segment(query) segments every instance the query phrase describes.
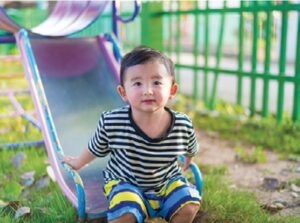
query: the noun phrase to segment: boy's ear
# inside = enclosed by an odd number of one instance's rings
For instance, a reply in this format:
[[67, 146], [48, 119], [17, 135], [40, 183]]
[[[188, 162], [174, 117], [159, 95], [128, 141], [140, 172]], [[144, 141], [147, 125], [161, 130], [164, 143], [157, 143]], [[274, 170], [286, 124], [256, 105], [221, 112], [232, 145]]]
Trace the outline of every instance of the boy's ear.
[[123, 100], [124, 101], [126, 102], [127, 100], [127, 98], [125, 90], [123, 86], [122, 85], [118, 85], [117, 87], [117, 91]]
[[171, 99], [175, 96], [177, 92], [179, 87], [177, 83], [174, 83], [171, 88], [170, 93], [169, 99]]

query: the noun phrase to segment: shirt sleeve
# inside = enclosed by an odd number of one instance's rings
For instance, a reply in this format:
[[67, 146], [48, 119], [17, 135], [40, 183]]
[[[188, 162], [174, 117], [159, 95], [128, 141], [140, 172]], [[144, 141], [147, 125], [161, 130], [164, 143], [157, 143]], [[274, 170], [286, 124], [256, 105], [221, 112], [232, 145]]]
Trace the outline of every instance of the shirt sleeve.
[[190, 120], [188, 121], [190, 121], [190, 125], [192, 126], [189, 127], [188, 134], [188, 143], [187, 154], [186, 152], [185, 156], [191, 157], [195, 156], [198, 152], [199, 151], [199, 147], [196, 135], [195, 136], [195, 131]]
[[97, 157], [103, 157], [109, 154], [110, 151], [108, 145], [108, 140], [107, 133], [105, 129], [104, 120], [104, 115], [102, 112], [100, 119], [98, 123], [97, 128], [94, 134], [90, 140], [88, 144], [88, 148], [91, 153]]

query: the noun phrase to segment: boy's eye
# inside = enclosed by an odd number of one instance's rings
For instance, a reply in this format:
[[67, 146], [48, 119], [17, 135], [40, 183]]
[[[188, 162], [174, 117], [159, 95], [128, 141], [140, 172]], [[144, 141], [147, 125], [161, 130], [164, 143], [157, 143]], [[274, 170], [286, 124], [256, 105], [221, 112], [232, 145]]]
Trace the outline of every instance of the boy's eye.
[[133, 85], [136, 86], [141, 86], [141, 82], [134, 82]]
[[159, 81], [154, 81], [154, 84], [157, 85], [161, 85], [163, 83]]

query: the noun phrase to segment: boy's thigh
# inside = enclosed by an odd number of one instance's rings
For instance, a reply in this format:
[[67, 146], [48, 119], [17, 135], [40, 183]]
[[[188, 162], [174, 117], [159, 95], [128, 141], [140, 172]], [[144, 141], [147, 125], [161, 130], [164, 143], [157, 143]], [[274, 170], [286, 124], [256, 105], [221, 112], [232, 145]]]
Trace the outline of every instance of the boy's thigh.
[[116, 219], [122, 216], [127, 213], [133, 214], [136, 218], [138, 222], [143, 222], [148, 215], [146, 206], [145, 204], [143, 195], [138, 188], [130, 184], [120, 181], [111, 181], [106, 184], [104, 188], [105, 194], [109, 202], [109, 208], [107, 212], [107, 217], [109, 221]]
[[183, 207], [190, 204], [195, 204], [200, 206], [201, 197], [198, 192], [196, 188], [192, 185], [190, 185], [184, 177], [180, 177], [180, 178], [171, 181], [166, 188], [164, 196], [164, 199], [162, 207], [160, 212], [162, 217], [166, 219], [168, 221]]

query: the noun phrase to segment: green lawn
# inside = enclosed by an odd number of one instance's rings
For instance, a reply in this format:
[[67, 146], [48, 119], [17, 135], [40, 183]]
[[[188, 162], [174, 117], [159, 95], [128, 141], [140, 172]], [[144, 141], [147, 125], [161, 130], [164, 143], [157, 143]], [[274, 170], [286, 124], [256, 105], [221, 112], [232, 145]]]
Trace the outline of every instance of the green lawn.
[[[4, 202], [19, 202], [18, 207], [30, 207], [30, 216], [20, 218], [15, 222], [30, 222], [34, 223], [39, 222], [75, 222], [76, 218], [76, 211], [62, 194], [57, 184], [53, 182], [51, 182], [43, 188], [38, 188], [36, 182], [43, 177], [47, 176], [46, 168], [47, 166], [47, 157], [44, 148], [22, 148], [13, 151], [3, 150], [0, 153], [0, 199]], [[1, 222], [14, 222], [16, 207], [5, 208], [0, 209], [0, 216]], [[35, 171], [35, 183], [32, 185], [27, 187], [21, 185], [21, 175], [31, 171]], [[24, 152], [26, 156], [25, 160], [19, 168], [16, 168], [11, 161], [12, 157], [19, 152]]]
[[270, 116], [262, 119], [260, 116], [249, 117], [246, 109], [220, 101], [217, 106], [216, 110], [212, 112], [207, 111], [200, 101], [195, 107], [190, 99], [184, 96], [179, 96], [176, 101], [175, 108], [187, 113], [192, 117], [194, 125], [198, 128], [210, 132], [217, 132], [220, 137], [234, 142], [238, 144], [239, 142], [248, 143], [258, 147], [275, 151], [287, 156], [289, 155], [298, 156], [300, 161], [300, 124], [296, 124], [292, 122], [290, 117], [286, 114], [283, 123], [278, 124], [274, 116]]
[[[41, 222], [45, 223], [52, 222], [76, 222], [76, 211], [71, 205], [69, 201], [64, 197], [57, 184], [51, 181], [48, 185], [40, 189], [36, 187], [36, 182], [47, 175], [47, 156], [44, 148], [20, 148], [16, 150], [10, 150], [4, 149], [0, 150], [0, 222]], [[252, 143], [263, 148], [268, 148], [289, 154], [297, 155], [300, 154], [300, 149], [296, 146], [300, 144], [300, 131], [298, 127], [290, 123], [285, 124], [278, 126], [271, 119], [266, 121], [244, 119], [244, 109], [225, 105], [220, 106], [218, 117], [208, 112], [203, 112], [201, 104], [197, 107], [192, 106], [187, 98], [179, 97], [176, 107], [183, 111], [187, 111], [193, 118], [196, 127], [209, 131], [214, 131], [219, 132], [220, 136], [231, 140]], [[254, 222], [287, 223], [300, 222], [300, 219], [295, 217], [278, 217], [270, 214], [263, 210], [255, 198], [254, 194], [231, 189], [225, 179], [226, 171], [226, 167], [216, 167], [199, 165], [204, 176], [204, 192], [203, 203], [201, 210], [207, 212], [207, 217], [204, 222], [236, 223], [245, 222], [253, 223]], [[6, 118], [0, 120], [0, 144], [6, 142], [13, 142], [27, 140], [41, 140], [41, 133], [21, 118]], [[21, 90], [28, 88], [25, 79], [20, 80], [1, 80], [0, 90], [10, 89]], [[21, 186], [21, 176], [25, 173], [31, 171], [35, 171], [35, 183], [29, 187]], [[1, 114], [7, 114], [11, 112], [12, 108], [7, 99], [7, 98], [0, 96], [0, 108]], [[15, 219], [15, 210], [19, 207], [30, 207], [30, 216]], [[19, 168], [15, 167], [11, 160], [18, 152], [22, 152], [27, 156]], [[31, 110], [33, 106], [30, 96], [19, 96], [19, 100], [25, 108]], [[21, 71], [20, 64], [14, 62], [12, 69]], [[8, 208], [7, 202], [17, 205], [12, 205]], [[9, 73], [8, 69], [6, 64], [5, 72]], [[279, 139], [279, 135], [284, 136], [283, 139]], [[0, 60], [0, 70], [2, 68]]]

